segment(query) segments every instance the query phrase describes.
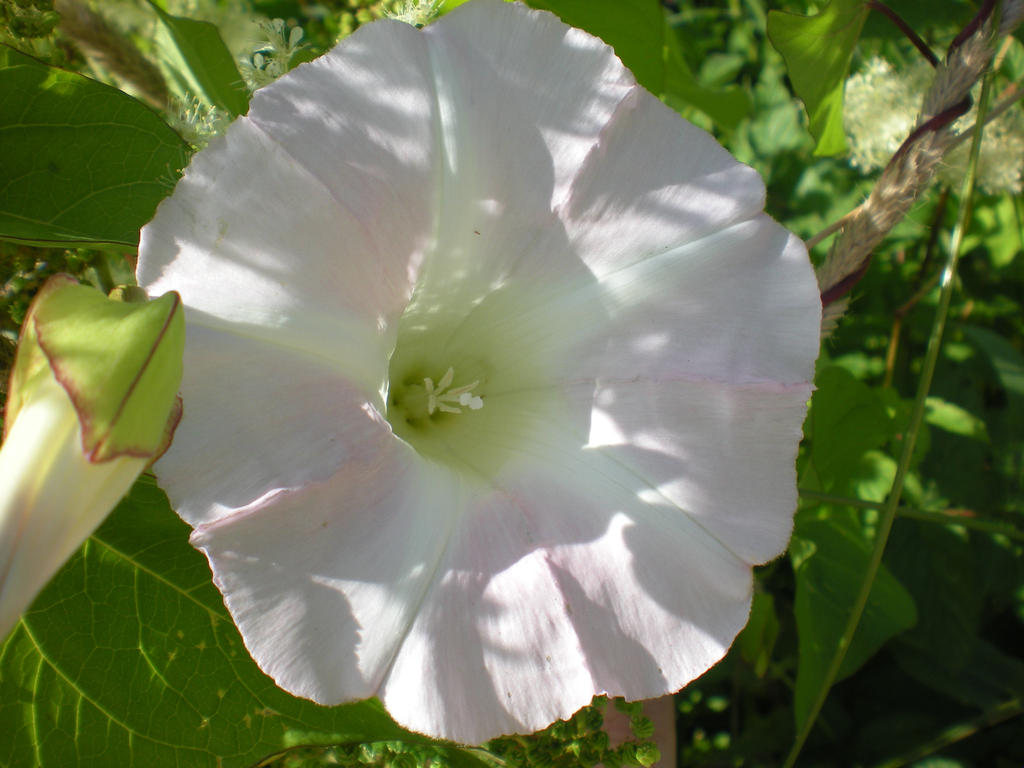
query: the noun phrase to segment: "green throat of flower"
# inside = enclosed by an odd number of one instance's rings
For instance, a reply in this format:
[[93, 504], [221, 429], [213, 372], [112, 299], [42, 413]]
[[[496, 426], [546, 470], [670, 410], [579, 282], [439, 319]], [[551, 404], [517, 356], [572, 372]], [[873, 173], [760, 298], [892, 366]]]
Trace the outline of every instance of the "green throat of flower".
[[[471, 274], [476, 260], [427, 271], [418, 282], [413, 297], [399, 321], [385, 389], [385, 415], [394, 433], [423, 457], [446, 466], [472, 480], [491, 484], [506, 464], [517, 457], [536, 456], [538, 450], [574, 451], [589, 442], [590, 409], [570, 399], [570, 387], [586, 389], [590, 342], [605, 327], [607, 312], [593, 275], [569, 253], [554, 252], [543, 260], [555, 275], [527, 281], [507, 277], [493, 282]], [[458, 281], [452, 275], [467, 274]]]
[[399, 349], [391, 360], [387, 406], [387, 418], [395, 435], [407, 442], [419, 453], [427, 458], [473, 474], [491, 474], [505, 461], [501, 451], [488, 447], [487, 434], [501, 426], [499, 422], [508, 415], [506, 398], [496, 397], [494, 403], [489, 402], [488, 392], [493, 379], [493, 367], [483, 362], [462, 360], [458, 366], [434, 363], [434, 359], [443, 360], [443, 355], [430, 355], [429, 345], [416, 344], [413, 348], [419, 352], [412, 360]]
[[566, 422], [568, 406], [559, 386], [559, 364], [566, 358], [560, 341], [566, 334], [551, 332], [566, 323], [550, 309], [559, 306], [531, 286], [508, 282], [499, 287], [445, 284], [434, 291], [422, 287], [400, 321], [395, 346], [390, 358], [386, 394], [386, 417], [394, 433], [425, 458], [444, 465], [475, 481], [490, 482], [512, 457], [524, 453], [543, 431]]

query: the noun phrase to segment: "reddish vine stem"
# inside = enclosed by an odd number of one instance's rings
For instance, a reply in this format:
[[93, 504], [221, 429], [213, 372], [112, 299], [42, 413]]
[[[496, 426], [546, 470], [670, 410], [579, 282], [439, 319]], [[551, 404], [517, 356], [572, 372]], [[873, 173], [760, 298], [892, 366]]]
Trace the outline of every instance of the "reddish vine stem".
[[972, 19], [958, 34], [951, 43], [947, 52], [947, 59], [973, 35], [980, 30], [982, 26], [992, 15], [995, 9], [995, 0], [985, 0], [978, 12]]
[[995, 0], [985, 0], [977, 13], [950, 45], [943, 61], [937, 65], [935, 78], [922, 104], [920, 122], [902, 144], [886, 166], [867, 200], [845, 217], [828, 254], [818, 271], [824, 309], [822, 327], [825, 336], [832, 331], [849, 304], [846, 295], [863, 276], [872, 253], [887, 234], [905, 215], [929, 182], [942, 158], [953, 146], [957, 137], [951, 130], [952, 123], [971, 108], [970, 89], [992, 62], [995, 36], [1009, 34], [1024, 18], [1024, 0], [1004, 0], [1003, 14], [998, 22], [994, 22]]
[[[955, 104], [942, 111], [920, 125], [907, 137], [887, 164], [887, 168], [894, 167], [900, 163], [903, 157], [917, 142], [925, 134], [938, 131], [950, 125], [969, 111], [971, 104], [971, 97], [966, 97]], [[870, 265], [872, 253], [868, 251], [857, 267], [839, 281], [822, 291], [821, 296], [823, 306], [827, 306], [846, 295], [862, 278]]]
[[870, 265], [872, 254], [868, 253], [863, 259], [858, 267], [833, 285], [821, 292], [821, 301], [824, 308], [846, 295], [862, 278]]
[[899, 161], [921, 137], [927, 133], [936, 132], [951, 125], [970, 110], [972, 103], [969, 94], [956, 103], [946, 108], [923, 123], [913, 130], [900, 146], [890, 160], [889, 166]]
[[[913, 146], [926, 134], [939, 131], [950, 125], [969, 111], [971, 104], [971, 97], [966, 97], [955, 104], [942, 111], [920, 125], [906, 138], [887, 165], [887, 169], [896, 167]], [[868, 251], [863, 256], [859, 264], [840, 280], [822, 290], [821, 296], [822, 306], [827, 306], [846, 295], [862, 278], [870, 265], [872, 252]]]
[[902, 32], [933, 67], [937, 67], [940, 63], [938, 58], [928, 46], [912, 28], [893, 10], [879, 0], [869, 0], [865, 3], [869, 8], [878, 11], [884, 15]]

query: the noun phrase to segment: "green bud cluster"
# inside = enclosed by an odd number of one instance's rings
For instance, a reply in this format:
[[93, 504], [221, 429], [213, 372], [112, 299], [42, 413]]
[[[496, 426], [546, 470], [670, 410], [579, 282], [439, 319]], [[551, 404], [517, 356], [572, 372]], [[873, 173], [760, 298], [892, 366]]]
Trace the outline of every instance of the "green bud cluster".
[[565, 768], [588, 767], [602, 764], [610, 768], [637, 766], [648, 768], [660, 759], [660, 753], [656, 745], [651, 741], [654, 731], [653, 723], [642, 713], [642, 704], [615, 699], [616, 708], [629, 715], [634, 739], [612, 747], [607, 733], [603, 729], [604, 720], [603, 711], [609, 700], [605, 697], [597, 697], [591, 706], [583, 708], [569, 719], [557, 722], [545, 730], [532, 735], [503, 737], [490, 742], [484, 747], [511, 768]]
[[51, 275], [63, 272], [81, 278], [83, 273], [92, 263], [93, 255], [86, 252], [41, 248], [3, 243], [0, 248], [0, 325], [5, 330], [15, 330], [21, 325], [33, 297]]
[[425, 0], [342, 0], [339, 4], [342, 9], [336, 18], [336, 32], [339, 39], [352, 33], [361, 25], [386, 17], [397, 18], [421, 27], [439, 12], [440, 2]]
[[54, 9], [54, 0], [0, 0], [0, 13], [2, 13], [3, 25], [15, 38], [28, 39], [48, 37], [55, 29], [60, 20], [60, 16]]
[[450, 764], [441, 749], [429, 745], [413, 744], [397, 741], [388, 741], [316, 747], [297, 747], [258, 763], [260, 768], [318, 768], [325, 765], [339, 766], [343, 768], [444, 768]]
[[30, 305], [37, 292], [50, 277], [59, 273], [72, 275], [78, 282], [92, 284], [107, 293], [119, 282], [132, 281], [133, 268], [122, 256], [95, 250], [46, 248], [0, 242], [0, 337], [3, 341], [0, 345], [0, 374], [5, 382], [13, 346], [17, 343], [18, 333]]
[[243, 61], [241, 71], [250, 87], [254, 90], [272, 82], [306, 59], [300, 55], [308, 47], [304, 39], [305, 33], [303, 28], [279, 18], [259, 22], [265, 39], [256, 45]]
[[[700, 686], [690, 686], [677, 697], [677, 709], [680, 735], [687, 734], [679, 743], [679, 757], [681, 764], [708, 765], [731, 764], [738, 752], [739, 745], [735, 743], [730, 732], [729, 714], [732, 703], [729, 693], [732, 685], [731, 675], [720, 679], [705, 679]], [[758, 728], [774, 731], [778, 722], [777, 713], [771, 715], [757, 716]]]
[[366, 3], [351, 0], [345, 5], [349, 6], [339, 14], [338, 19], [339, 37], [345, 37], [356, 30], [361, 25], [384, 17], [382, 3], [376, 2]]

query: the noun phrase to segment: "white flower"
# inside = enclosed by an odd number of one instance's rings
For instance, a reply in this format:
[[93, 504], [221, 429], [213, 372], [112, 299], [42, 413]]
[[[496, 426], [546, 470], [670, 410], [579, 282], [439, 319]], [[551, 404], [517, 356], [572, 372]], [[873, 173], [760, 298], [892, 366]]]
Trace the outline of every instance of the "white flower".
[[[844, 127], [850, 142], [850, 163], [866, 173], [884, 168], [917, 124], [922, 99], [935, 72], [924, 60], [898, 72], [884, 59], [871, 57], [862, 71], [850, 77], [845, 84]], [[1015, 108], [1001, 115], [985, 127], [977, 171], [978, 185], [987, 194], [1020, 193], [1024, 182], [1024, 112]], [[959, 190], [968, 165], [970, 142], [963, 142], [946, 156], [937, 173], [937, 179]], [[961, 132], [976, 124], [977, 105], [953, 124], [954, 131]]]
[[297, 26], [288, 26], [283, 19], [273, 19], [259, 24], [265, 40], [251, 45], [249, 51], [240, 59], [242, 75], [251, 89], [255, 90], [272, 82], [288, 71], [293, 56], [306, 44], [302, 42], [304, 34], [303, 29]]
[[142, 235], [138, 277], [148, 291], [179, 290], [189, 311], [183, 424], [156, 473], [213, 567], [214, 577], [254, 659], [284, 689], [327, 705], [377, 695], [399, 722], [415, 730], [468, 743], [545, 726], [605, 693], [636, 699], [675, 691], [720, 659], [748, 616], [752, 565], [776, 557], [787, 545], [796, 498], [794, 461], [817, 350], [821, 303], [803, 244], [763, 214], [764, 184], [703, 131], [685, 122], [639, 86], [606, 45], [549, 14], [491, 0], [477, 0], [421, 30], [389, 20], [365, 26], [327, 55], [256, 93], [249, 113], [198, 156]]
[[442, 0], [402, 0], [396, 3], [392, 10], [385, 10], [385, 16], [400, 21], [419, 27], [426, 25], [436, 18], [441, 12]]
[[142, 306], [110, 301], [97, 290], [77, 285], [73, 279], [60, 274], [46, 283], [32, 304], [23, 325], [6, 408], [4, 441], [0, 449], [0, 641], [5, 637], [40, 590], [66, 560], [98, 526], [150, 462], [165, 448], [180, 414], [175, 395], [181, 376], [184, 324], [178, 298], [170, 295]]

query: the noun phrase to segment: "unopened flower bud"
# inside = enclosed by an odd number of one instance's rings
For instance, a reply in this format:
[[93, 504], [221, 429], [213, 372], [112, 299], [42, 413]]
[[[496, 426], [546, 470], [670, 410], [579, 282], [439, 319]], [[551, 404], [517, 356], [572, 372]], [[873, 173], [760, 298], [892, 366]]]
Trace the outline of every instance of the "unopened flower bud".
[[178, 295], [172, 292], [146, 304], [116, 302], [64, 275], [56, 275], [40, 290], [26, 317], [11, 377], [0, 456], [0, 639], [6, 635], [46, 582], [102, 521], [148, 465], [166, 449], [181, 412], [177, 391], [182, 375], [184, 323]]

